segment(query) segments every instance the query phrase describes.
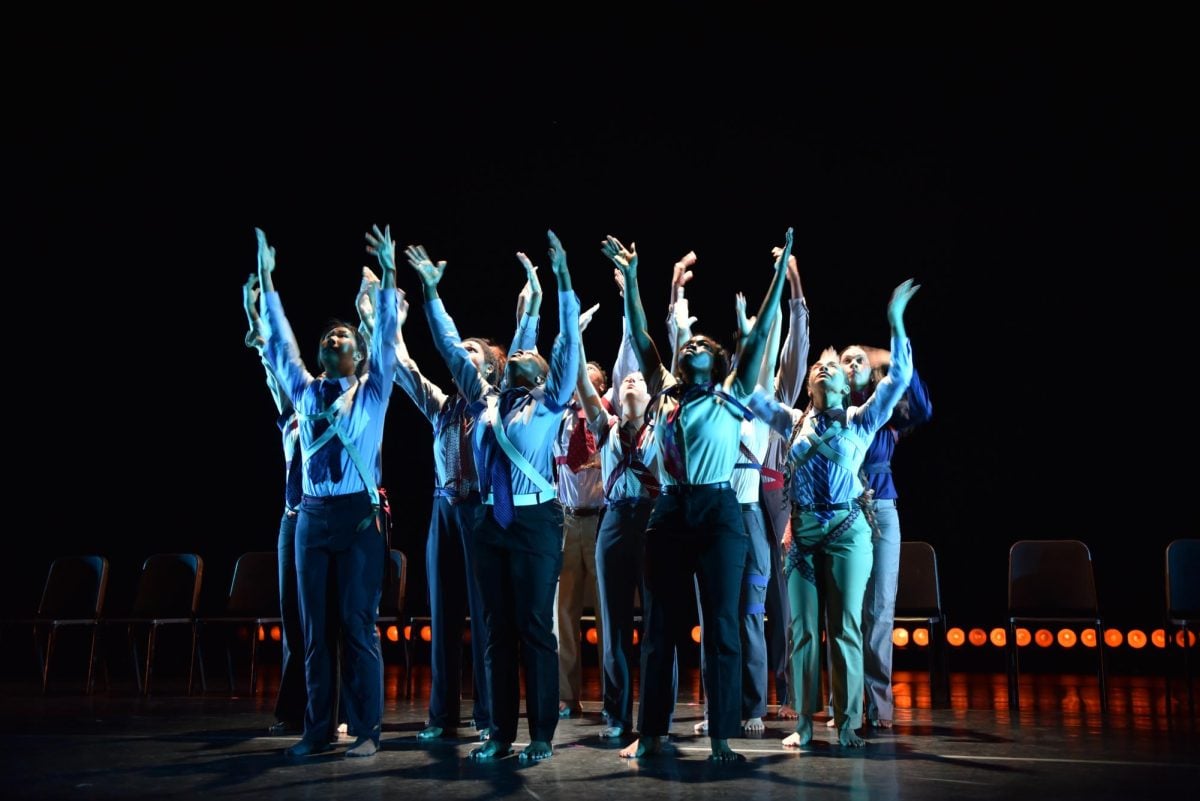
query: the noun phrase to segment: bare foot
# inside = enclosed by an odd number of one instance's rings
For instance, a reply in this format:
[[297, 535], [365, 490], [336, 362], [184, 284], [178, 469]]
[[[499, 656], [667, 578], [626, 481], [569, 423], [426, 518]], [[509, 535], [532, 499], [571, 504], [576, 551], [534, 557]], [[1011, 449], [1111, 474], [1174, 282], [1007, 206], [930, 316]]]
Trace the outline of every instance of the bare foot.
[[666, 740], [666, 736], [647, 736], [636, 740], [625, 748], [620, 750], [619, 754], [620, 758], [641, 758], [661, 754]]
[[729, 746], [727, 740], [719, 739], [713, 739], [711, 743], [711, 753], [708, 759], [711, 762], [729, 763], [734, 762], [744, 762], [746, 757], [733, 751]]
[[743, 722], [743, 728], [746, 733], [753, 734], [762, 733], [765, 729], [765, 725], [761, 717], [754, 717]]
[[520, 761], [525, 762], [531, 762], [542, 761], [550, 758], [553, 754], [552, 748], [550, 742], [540, 741], [531, 741], [529, 745], [523, 749], [519, 757]]
[[700, 735], [707, 735], [709, 728], [709, 723], [707, 717], [704, 720], [694, 725], [693, 728], [694, 733]]
[[782, 743], [784, 747], [799, 748], [806, 746], [811, 742], [813, 733], [812, 721], [810, 717], [798, 714], [797, 718], [796, 731], [784, 739]]
[[855, 748], [860, 748], [866, 746], [866, 741], [862, 738], [858, 736], [854, 729], [853, 722], [847, 719], [839, 729], [839, 743], [843, 746]]
[[478, 761], [487, 761], [498, 760], [512, 753], [511, 744], [502, 743], [494, 739], [490, 739], [485, 744], [478, 748], [474, 749], [470, 752], [469, 758]]
[[870, 722], [872, 727], [878, 729], [892, 729], [894, 724], [893, 720], [887, 719], [872, 719]]
[[610, 739], [618, 739], [622, 737], [624, 733], [623, 727], [616, 725], [611, 725], [604, 728], [599, 732], [599, 738]]
[[836, 722], [834, 718], [830, 717], [825, 724], [827, 728], [836, 728]]
[[777, 714], [777, 718], [783, 720], [795, 720], [798, 716], [798, 714], [790, 705], [784, 704], [779, 707]]

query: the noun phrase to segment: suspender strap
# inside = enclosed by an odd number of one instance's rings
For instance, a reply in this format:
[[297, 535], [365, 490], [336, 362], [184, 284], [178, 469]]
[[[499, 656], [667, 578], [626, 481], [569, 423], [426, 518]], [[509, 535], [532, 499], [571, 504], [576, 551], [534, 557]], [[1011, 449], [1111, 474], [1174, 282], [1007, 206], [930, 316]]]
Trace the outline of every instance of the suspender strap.
[[544, 500], [549, 500], [556, 497], [555, 487], [523, 456], [507, 436], [497, 408], [498, 396], [493, 395], [488, 399], [489, 415], [488, 425], [493, 432], [500, 447], [510, 460], [514, 467], [537, 487], [540, 493], [546, 496]]
[[376, 482], [364, 459], [342, 427], [339, 413], [342, 408], [349, 406], [361, 383], [361, 379], [342, 394], [324, 411], [314, 414], [297, 413], [297, 417], [302, 421], [313, 421], [324, 419], [329, 420], [329, 426], [321, 436], [311, 442], [308, 448], [303, 449], [303, 459], [307, 463], [311, 456], [335, 436], [339, 437], [345, 450], [358, 473], [371, 499], [373, 507], [378, 508], [380, 504], [380, 498]]

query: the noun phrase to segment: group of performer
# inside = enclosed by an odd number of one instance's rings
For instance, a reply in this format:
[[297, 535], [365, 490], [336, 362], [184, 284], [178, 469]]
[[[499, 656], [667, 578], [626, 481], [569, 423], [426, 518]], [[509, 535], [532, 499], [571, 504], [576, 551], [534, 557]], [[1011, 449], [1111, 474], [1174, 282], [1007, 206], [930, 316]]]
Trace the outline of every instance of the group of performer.
[[[248, 346], [258, 349], [279, 414], [287, 478], [278, 546], [284, 665], [272, 733], [302, 735], [285, 753], [296, 759], [332, 750], [341, 718], [354, 739], [346, 757], [372, 757], [379, 749], [383, 701], [382, 653], [376, 624], [388, 547], [382, 520], [382, 433], [393, 384], [400, 386], [432, 424], [435, 484], [426, 553], [432, 636], [430, 712], [420, 740], [455, 737], [460, 723], [460, 641], [464, 616], [470, 617], [476, 761], [511, 755], [516, 740], [523, 668], [529, 739], [520, 760], [549, 759], [557, 721], [580, 713], [580, 618], [589, 596], [594, 596], [602, 669], [604, 738], [623, 743], [622, 757], [651, 757], [666, 746], [676, 700], [679, 649], [689, 646], [694, 603], [699, 614], [706, 715], [696, 730], [710, 736], [712, 761], [740, 760], [729, 739], [763, 731], [773, 674], [781, 718], [796, 722], [784, 746], [803, 747], [813, 736], [813, 719], [827, 704], [820, 691], [821, 630], [828, 638], [831, 721], [843, 746], [863, 746], [858, 730], [892, 726], [891, 633], [898, 569], [900, 533], [890, 463], [898, 436], [931, 415], [929, 395], [914, 371], [903, 315], [918, 287], [908, 280], [896, 287], [887, 308], [891, 348], [827, 349], [805, 373], [809, 349], [808, 312], [789, 228], [782, 246], [774, 248], [771, 285], [755, 316], [736, 295], [737, 331], [732, 349], [695, 329], [686, 293], [697, 257], [690, 252], [674, 266], [667, 320], [670, 359], [665, 363], [652, 339], [641, 297], [637, 248], [606, 236], [601, 250], [611, 260], [625, 315], [611, 378], [585, 351], [582, 335], [597, 307], [581, 312], [562, 243], [548, 231], [550, 269], [558, 291], [558, 332], [546, 358], [538, 346], [542, 290], [536, 266], [519, 252], [526, 282], [518, 297], [516, 332], [507, 350], [486, 337], [463, 337], [438, 291], [448, 266], [414, 245], [403, 252], [422, 287], [426, 323], [454, 382], [446, 391], [428, 379], [410, 355], [403, 334], [410, 306], [397, 284], [396, 248], [389, 229], [374, 227], [365, 237], [381, 273], [365, 269], [357, 300], [358, 324], [332, 319], [319, 339], [319, 375], [308, 372], [274, 286], [275, 251], [258, 230], [258, 268], [244, 288]], [[639, 715], [633, 719], [636, 597], [641, 603]], [[784, 286], [790, 287], [787, 336], [780, 347]]]

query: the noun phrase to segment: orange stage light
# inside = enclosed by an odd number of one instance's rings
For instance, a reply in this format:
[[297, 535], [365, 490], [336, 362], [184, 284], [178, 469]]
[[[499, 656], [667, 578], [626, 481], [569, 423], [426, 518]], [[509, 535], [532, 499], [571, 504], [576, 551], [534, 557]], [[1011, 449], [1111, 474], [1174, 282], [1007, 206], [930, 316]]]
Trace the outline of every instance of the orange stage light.
[[1045, 629], [1038, 629], [1034, 635], [1034, 640], [1037, 645], [1041, 647], [1048, 647], [1053, 644], [1054, 640], [1053, 633]]
[[1104, 636], [1105, 644], [1111, 647], [1118, 647], [1122, 645], [1124, 641], [1124, 636], [1120, 630], [1115, 628], [1110, 628], [1105, 631]]
[[991, 630], [989, 637], [992, 644], [997, 647], [1004, 647], [1007, 642], [1007, 632], [1004, 628], [996, 627]]
[[907, 629], [903, 628], [894, 628], [892, 637], [893, 643], [896, 647], [906, 647], [909, 641], [909, 633]]
[[1128, 632], [1127, 641], [1130, 647], [1136, 649], [1142, 649], [1147, 643], [1147, 638], [1144, 632], [1137, 629], [1133, 629]]
[[1072, 629], [1063, 629], [1058, 632], [1057, 639], [1059, 645], [1064, 648], [1070, 648], [1074, 647], [1077, 641], [1077, 635]]
[[1019, 647], [1024, 647], [1029, 645], [1032, 641], [1032, 634], [1028, 629], [1022, 628], [1016, 628], [1016, 642]]
[[394, 643], [399, 641], [399, 630], [397, 626], [391, 624], [386, 630], [386, 639], [389, 641]]
[[696, 643], [700, 643], [701, 639], [701, 629], [698, 625], [693, 627], [691, 634], [692, 641]]
[[982, 628], [975, 628], [970, 630], [968, 637], [971, 644], [975, 646], [983, 646], [987, 641], [987, 634]]
[[1085, 647], [1092, 648], [1096, 647], [1097, 643], [1097, 637], [1094, 629], [1086, 629], [1080, 632], [1079, 639], [1080, 641]]
[[913, 630], [911, 636], [912, 640], [917, 646], [922, 647], [928, 646], [930, 639], [929, 629], [924, 628], [918, 628]]
[[420, 630], [420, 637], [422, 641], [426, 642], [430, 642], [432, 633], [430, 626], [422, 626]]
[[948, 630], [946, 637], [947, 641], [951, 646], [958, 647], [963, 645], [965, 641], [965, 635], [962, 629], [957, 627], [955, 627]]

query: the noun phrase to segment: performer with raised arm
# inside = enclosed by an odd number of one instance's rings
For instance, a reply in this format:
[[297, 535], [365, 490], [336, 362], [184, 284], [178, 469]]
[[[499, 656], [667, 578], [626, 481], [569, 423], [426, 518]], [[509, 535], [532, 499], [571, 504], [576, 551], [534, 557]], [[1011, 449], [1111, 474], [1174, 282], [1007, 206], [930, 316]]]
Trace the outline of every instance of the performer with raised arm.
[[521, 753], [521, 760], [536, 761], [551, 757], [553, 736], [558, 720], [558, 661], [552, 621], [555, 589], [562, 561], [562, 511], [552, 481], [552, 445], [555, 431], [574, 390], [579, 354], [579, 303], [572, 290], [565, 252], [553, 232], [548, 232], [552, 268], [559, 287], [559, 331], [549, 364], [533, 350], [517, 349], [506, 362], [504, 379], [499, 390], [481, 379], [437, 293], [446, 262], [432, 262], [420, 245], [407, 250], [409, 262], [422, 279], [434, 341], [476, 417], [473, 438], [479, 490], [483, 502], [476, 515], [473, 538], [475, 574], [481, 588], [487, 632], [486, 659], [492, 705], [492, 732], [490, 741], [470, 753], [475, 760], [493, 760], [507, 756], [516, 737], [520, 700], [519, 665], [524, 668], [526, 703], [531, 742]]
[[368, 352], [355, 326], [335, 320], [321, 337], [319, 356], [326, 378], [315, 380], [305, 367], [272, 281], [276, 253], [258, 230], [259, 277], [265, 294], [269, 332], [265, 352], [268, 363], [299, 414], [301, 447], [304, 461], [303, 494], [297, 523], [296, 548], [300, 609], [304, 629], [307, 705], [302, 739], [286, 752], [293, 757], [304, 757], [331, 749], [333, 680], [326, 617], [328, 588], [336, 588], [346, 660], [346, 697], [348, 722], [358, 739], [345, 755], [353, 757], [373, 757], [379, 745], [383, 704], [382, 657], [376, 623], [382, 588], [387, 544], [379, 526], [381, 470], [380, 447], [395, 365], [394, 341], [397, 328], [394, 247], [389, 228], [367, 233], [368, 251], [376, 256], [383, 271], [376, 335]]
[[[824, 603], [832, 670], [831, 681], [835, 723], [841, 745], [861, 748], [866, 742], [854, 731], [861, 723], [864, 691], [861, 622], [864, 592], [872, 565], [871, 529], [863, 513], [866, 500], [859, 473], [870, 442], [889, 417], [911, 380], [912, 358], [903, 318], [906, 306], [918, 288], [909, 279], [895, 289], [886, 313], [891, 327], [891, 372], [861, 406], [846, 406], [851, 387], [834, 349], [827, 349], [807, 373], [811, 404], [803, 414], [787, 408], [764, 393], [753, 398], [751, 406], [779, 432], [791, 436], [792, 536], [784, 541], [791, 619], [793, 687], [798, 706], [797, 730], [782, 742], [789, 747], [803, 747], [812, 740], [813, 714], [820, 709], [820, 601]], [[815, 564], [814, 556], [819, 553], [824, 557]]]
[[[710, 635], [706, 638], [706, 690], [710, 711], [711, 760], [724, 762], [743, 759], [728, 746], [728, 738], [740, 732], [741, 660], [739, 601], [747, 545], [739, 504], [729, 482], [737, 459], [740, 421], [752, 416], [741, 403], [752, 395], [758, 369], [730, 371], [725, 350], [709, 337], [693, 336], [681, 346], [676, 376], [667, 372], [649, 335], [637, 281], [636, 247], [627, 248], [609, 236], [602, 249], [625, 276], [625, 315], [650, 395], [659, 396], [656, 431], [663, 462], [663, 493], [657, 500], [646, 530], [645, 634], [642, 644], [641, 740], [621, 754], [640, 757], [660, 752], [668, 736], [675, 699], [673, 674], [676, 648], [687, 642], [693, 581], [698, 580], [701, 604]], [[742, 351], [743, 364], [758, 366], [782, 295], [785, 254]], [[793, 231], [787, 230], [785, 251], [790, 252]]]

